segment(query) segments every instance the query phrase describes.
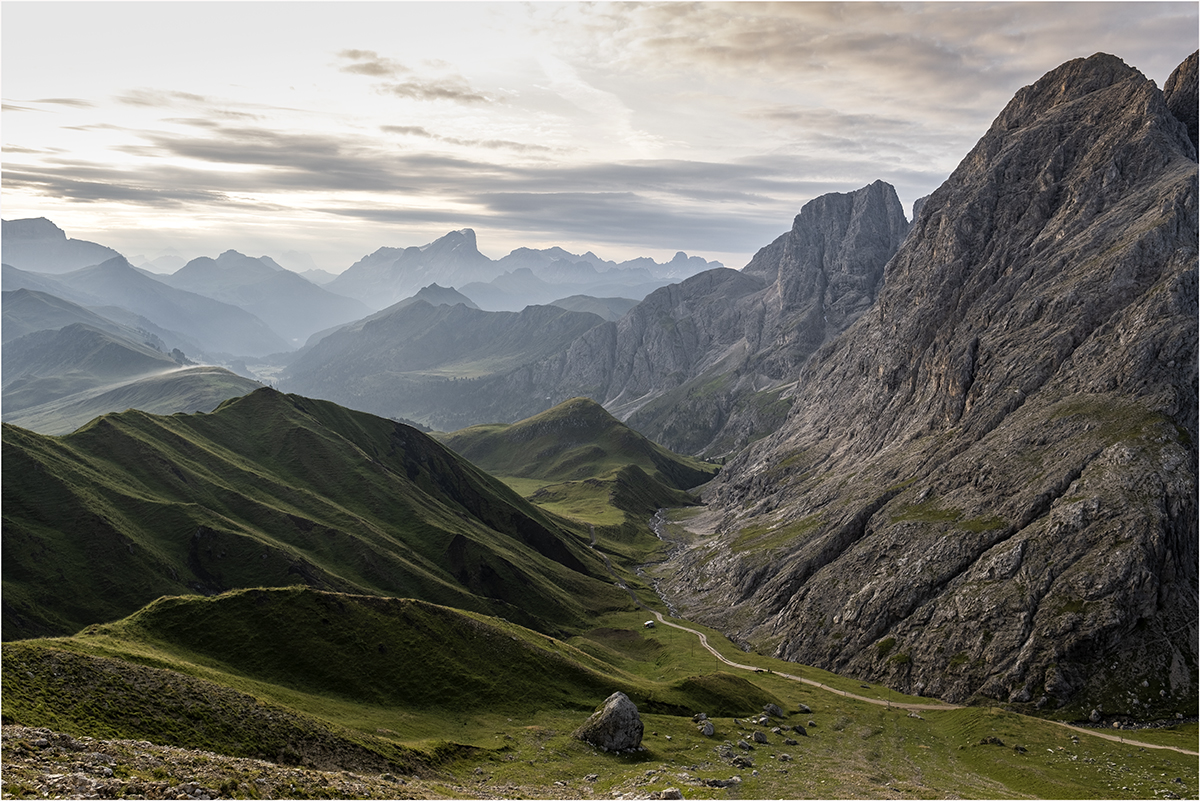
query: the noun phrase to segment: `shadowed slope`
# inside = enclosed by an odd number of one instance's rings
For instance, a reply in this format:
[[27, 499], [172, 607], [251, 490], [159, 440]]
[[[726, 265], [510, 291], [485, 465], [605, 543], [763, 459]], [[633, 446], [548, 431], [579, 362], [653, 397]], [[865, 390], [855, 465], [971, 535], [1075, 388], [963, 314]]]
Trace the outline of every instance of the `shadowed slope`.
[[[602, 565], [586, 546], [586, 534], [572, 532], [436, 442], [407, 426], [329, 404], [263, 389], [221, 405], [213, 414], [155, 416], [133, 411], [105, 416], [61, 439], [45, 437], [6, 424], [4, 428], [4, 637], [71, 632], [86, 624], [119, 618], [161, 595], [188, 592], [214, 593], [240, 587], [297, 584], [359, 593], [408, 596], [506, 616], [550, 629], [579, 620], [587, 609], [623, 605], [622, 594], [607, 583]], [[55, 591], [68, 583], [71, 593]]]

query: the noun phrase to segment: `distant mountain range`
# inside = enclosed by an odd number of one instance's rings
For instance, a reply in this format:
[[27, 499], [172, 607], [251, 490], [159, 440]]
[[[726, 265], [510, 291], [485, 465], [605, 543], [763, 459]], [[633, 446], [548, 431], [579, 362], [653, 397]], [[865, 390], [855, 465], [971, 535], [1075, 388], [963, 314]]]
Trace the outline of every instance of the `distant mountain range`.
[[234, 305], [258, 317], [294, 348], [302, 345], [309, 336], [319, 330], [360, 318], [370, 313], [370, 309], [363, 303], [325, 290], [297, 274], [281, 267], [268, 257], [251, 258], [231, 249], [214, 259], [206, 257], [194, 259], [172, 274], [157, 277], [168, 285]]
[[619, 296], [640, 299], [656, 288], [720, 264], [679, 253], [665, 265], [644, 257], [619, 264], [601, 259], [590, 252], [578, 257], [558, 247], [542, 250], [519, 248], [496, 262], [478, 252], [475, 232], [468, 228], [450, 233], [426, 245], [401, 249], [384, 247], [363, 258], [326, 285], [329, 290], [358, 299], [375, 309], [389, 306], [416, 293], [419, 289], [432, 283], [453, 286], [473, 300], [480, 308], [492, 311], [519, 311], [528, 305], [544, 304], [568, 295]]
[[121, 255], [117, 251], [96, 243], [68, 238], [64, 231], [45, 218], [2, 220], [3, 257], [4, 263], [28, 271], [56, 274], [69, 272], [104, 262]]
[[225, 354], [244, 355], [264, 355], [289, 349], [288, 344], [261, 320], [242, 308], [195, 293], [175, 288], [161, 281], [159, 277], [133, 267], [122, 257], [118, 256], [100, 264], [50, 276], [11, 269], [5, 271], [3, 281], [4, 289], [28, 288], [40, 290], [91, 308], [112, 306], [165, 325], [195, 343], [201, 351], [200, 356]]
[[162, 340], [151, 332], [121, 324], [76, 304], [41, 292], [22, 289], [3, 292], [3, 350], [2, 401], [5, 421], [43, 433], [58, 434], [70, 432], [99, 415], [133, 407], [156, 413], [211, 411], [224, 400], [253, 390], [261, 385], [217, 367], [194, 367], [179, 349], [168, 352]]

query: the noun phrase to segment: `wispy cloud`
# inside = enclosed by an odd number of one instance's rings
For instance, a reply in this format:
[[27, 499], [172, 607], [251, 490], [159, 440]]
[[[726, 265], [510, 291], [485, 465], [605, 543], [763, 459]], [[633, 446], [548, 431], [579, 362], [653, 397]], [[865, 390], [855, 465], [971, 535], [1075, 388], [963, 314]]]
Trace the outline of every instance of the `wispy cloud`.
[[[426, 101], [444, 100], [467, 104], [492, 102], [492, 98], [472, 88], [466, 80], [457, 74], [443, 77], [417, 77], [401, 80], [385, 80], [378, 83], [376, 89], [382, 93], [402, 98]], [[338, 57], [351, 62], [339, 68], [343, 72], [382, 79], [391, 79], [414, 72], [411, 68], [393, 59], [382, 56], [374, 50], [348, 49], [336, 53]], [[434, 66], [450, 66], [439, 64]]]
[[94, 108], [95, 104], [86, 100], [75, 98], [46, 98], [33, 101], [31, 102], [47, 104], [62, 105], [80, 108]]
[[339, 58], [346, 59], [352, 62], [340, 68], [341, 72], [364, 75], [372, 77], [393, 77], [399, 74], [411, 72], [409, 68], [402, 64], [391, 59], [382, 57], [376, 52], [372, 50], [346, 49], [337, 54]]
[[463, 103], [481, 103], [492, 102], [492, 98], [471, 88], [463, 79], [449, 79], [413, 80], [396, 83], [382, 83], [379, 88], [381, 92], [404, 98], [420, 100], [446, 100]]
[[446, 136], [433, 133], [421, 126], [406, 126], [384, 125], [379, 128], [386, 133], [419, 137], [467, 147], [480, 147], [490, 149], [505, 149], [519, 152], [536, 153], [544, 153], [553, 152], [554, 148], [542, 145], [525, 143], [509, 140], [487, 139], [471, 139]]
[[115, 99], [120, 103], [133, 106], [152, 107], [173, 107], [182, 102], [187, 103], [205, 103], [209, 99], [201, 95], [179, 91], [142, 88], [131, 90], [119, 95]]

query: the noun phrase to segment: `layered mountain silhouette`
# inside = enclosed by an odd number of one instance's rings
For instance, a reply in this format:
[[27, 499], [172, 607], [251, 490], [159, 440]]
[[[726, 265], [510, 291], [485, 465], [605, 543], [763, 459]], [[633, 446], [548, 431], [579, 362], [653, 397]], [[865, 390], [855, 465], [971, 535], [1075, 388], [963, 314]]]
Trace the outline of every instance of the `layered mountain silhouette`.
[[[583, 333], [604, 322], [598, 315], [550, 306], [530, 306], [519, 312], [485, 312], [462, 303], [433, 305], [425, 300], [403, 301], [390, 309], [326, 335], [294, 359], [282, 375], [280, 383], [289, 391], [322, 398], [389, 417], [404, 417], [448, 431], [486, 419], [480, 409], [488, 404], [480, 395], [490, 390], [492, 376], [507, 375], [563, 349]], [[555, 404], [542, 399], [520, 405], [533, 414]]]
[[22, 289], [3, 293], [3, 374], [0, 380], [5, 421], [46, 434], [67, 434], [100, 414], [134, 407], [154, 413], [210, 411], [224, 400], [254, 390], [261, 385], [218, 367], [196, 367], [177, 349], [168, 352], [163, 340], [150, 331], [121, 324], [79, 305], [42, 292]]
[[108, 307], [120, 308], [129, 322], [142, 317], [164, 327], [155, 332], [175, 348], [170, 332], [175, 332], [197, 348], [183, 350], [201, 358], [221, 354], [260, 356], [290, 349], [288, 344], [260, 319], [242, 308], [195, 293], [170, 286], [150, 274], [131, 266], [124, 257], [118, 256], [99, 264], [52, 276], [9, 268], [5, 270], [3, 281], [6, 291], [26, 288], [46, 292], [90, 308], [103, 307], [105, 315], [121, 320], [121, 313], [108, 314]]
[[1100, 54], [1066, 63], [1017, 94], [951, 176], [923, 205], [908, 237], [888, 264], [877, 300], [843, 335], [820, 348], [798, 374], [790, 413], [783, 427], [730, 462], [707, 498], [724, 535], [690, 558], [670, 586], [695, 614], [781, 656], [960, 702], [977, 696], [1032, 705], [1100, 704], [1104, 713], [1142, 714], [1195, 702], [1197, 681], [1197, 161], [1187, 125], [1171, 108], [1195, 109], [1195, 55], [1190, 59], [1192, 104], [1168, 101], [1154, 83], [1113, 56]]
[[[529, 324], [552, 314], [536, 306], [514, 314], [442, 310], [436, 337], [417, 330], [434, 323], [429, 311], [411, 312], [409, 300], [341, 329], [337, 347], [329, 340], [296, 358], [280, 379], [284, 388], [382, 414], [413, 419], [446, 430], [484, 422], [509, 422], [529, 417], [575, 396], [591, 398], [652, 439], [678, 452], [723, 455], [772, 430], [785, 416], [796, 370], [818, 346], [840, 333], [870, 306], [883, 276], [883, 267], [905, 236], [908, 224], [892, 186], [880, 181], [854, 192], [826, 195], [805, 205], [790, 231], [762, 250], [742, 272], [718, 267], [655, 290], [640, 303], [606, 302], [588, 296], [555, 300], [555, 305], [605, 313], [603, 319], [570, 317], [536, 335]], [[534, 337], [536, 348], [498, 332], [512, 326]], [[699, 262], [680, 254], [670, 263], [685, 271]], [[535, 263], [542, 252], [525, 251], [520, 258]], [[454, 303], [454, 298], [430, 298], [431, 302]], [[495, 358], [502, 346], [508, 347], [504, 358]]]
[[660, 286], [719, 264], [679, 253], [665, 265], [644, 257], [619, 264], [604, 260], [589, 252], [580, 257], [557, 247], [546, 249], [519, 248], [496, 262], [478, 251], [475, 232], [468, 228], [452, 232], [422, 247], [396, 248], [384, 247], [363, 258], [325, 286], [331, 291], [358, 299], [374, 309], [389, 306], [416, 293], [419, 289], [434, 282], [455, 287], [484, 309], [492, 311], [519, 311], [528, 305], [547, 305], [556, 298], [577, 294], [597, 296], [635, 296], [639, 299]]
[[24, 270], [56, 274], [69, 272], [101, 263], [120, 256], [117, 251], [97, 243], [69, 238], [63, 230], [45, 218], [18, 219], [2, 221], [3, 251], [4, 263]]
[[370, 313], [370, 309], [359, 301], [329, 292], [297, 274], [281, 267], [268, 257], [252, 258], [230, 249], [214, 259], [207, 257], [193, 259], [173, 274], [158, 277], [165, 283], [176, 288], [195, 293], [239, 307], [259, 318], [293, 347], [299, 347], [315, 332], [358, 319]]

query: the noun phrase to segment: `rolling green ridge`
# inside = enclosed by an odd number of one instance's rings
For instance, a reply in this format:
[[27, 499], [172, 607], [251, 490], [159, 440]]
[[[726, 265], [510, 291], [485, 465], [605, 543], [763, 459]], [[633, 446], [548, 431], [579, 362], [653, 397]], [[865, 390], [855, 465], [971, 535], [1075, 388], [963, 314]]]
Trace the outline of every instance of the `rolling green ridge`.
[[588, 533], [544, 512], [422, 433], [401, 424], [327, 403], [262, 389], [226, 402], [211, 414], [156, 416], [137, 411], [106, 415], [64, 437], [46, 437], [7, 424], [3, 425], [4, 638], [73, 633], [86, 625], [121, 618], [162, 595], [211, 594], [243, 587], [301, 584], [334, 591], [413, 597], [470, 610], [493, 613], [549, 631], [574, 626], [598, 610], [624, 607], [628, 597], [609, 583], [600, 559], [587, 547]]
[[[122, 621], [92, 626], [70, 638], [32, 640], [6, 644], [3, 652], [5, 673], [16, 677], [5, 696], [4, 721], [47, 726], [75, 734], [152, 739], [242, 756], [302, 754], [331, 748], [350, 763], [394, 761], [407, 755], [398, 742], [418, 742], [425, 750], [445, 726], [437, 721], [449, 714], [458, 719], [523, 717], [542, 709], [570, 710], [584, 717], [611, 692], [624, 691], [647, 713], [688, 716], [699, 707], [746, 716], [779, 699], [743, 678], [722, 673], [661, 680], [646, 678], [642, 661], [663, 665], [661, 644], [634, 631], [596, 629], [574, 638], [578, 647], [503, 620], [415, 600], [343, 594], [296, 587], [240, 590], [212, 597], [162, 597]], [[388, 724], [390, 748], [371, 735], [370, 721]]]
[[220, 367], [206, 366], [191, 366], [139, 378], [118, 385], [78, 392], [4, 415], [7, 423], [44, 434], [57, 435], [69, 433], [101, 415], [133, 408], [152, 414], [171, 414], [179, 412], [209, 412], [225, 401], [260, 388], [261, 384]]
[[454, 450], [484, 469], [496, 475], [559, 481], [595, 478], [627, 465], [635, 465], [657, 481], [678, 490], [686, 490], [707, 482], [718, 469], [700, 460], [675, 454], [624, 425], [597, 403], [587, 398], [573, 398], [528, 419], [509, 425], [496, 424], [472, 426], [444, 436], [443, 441]]

